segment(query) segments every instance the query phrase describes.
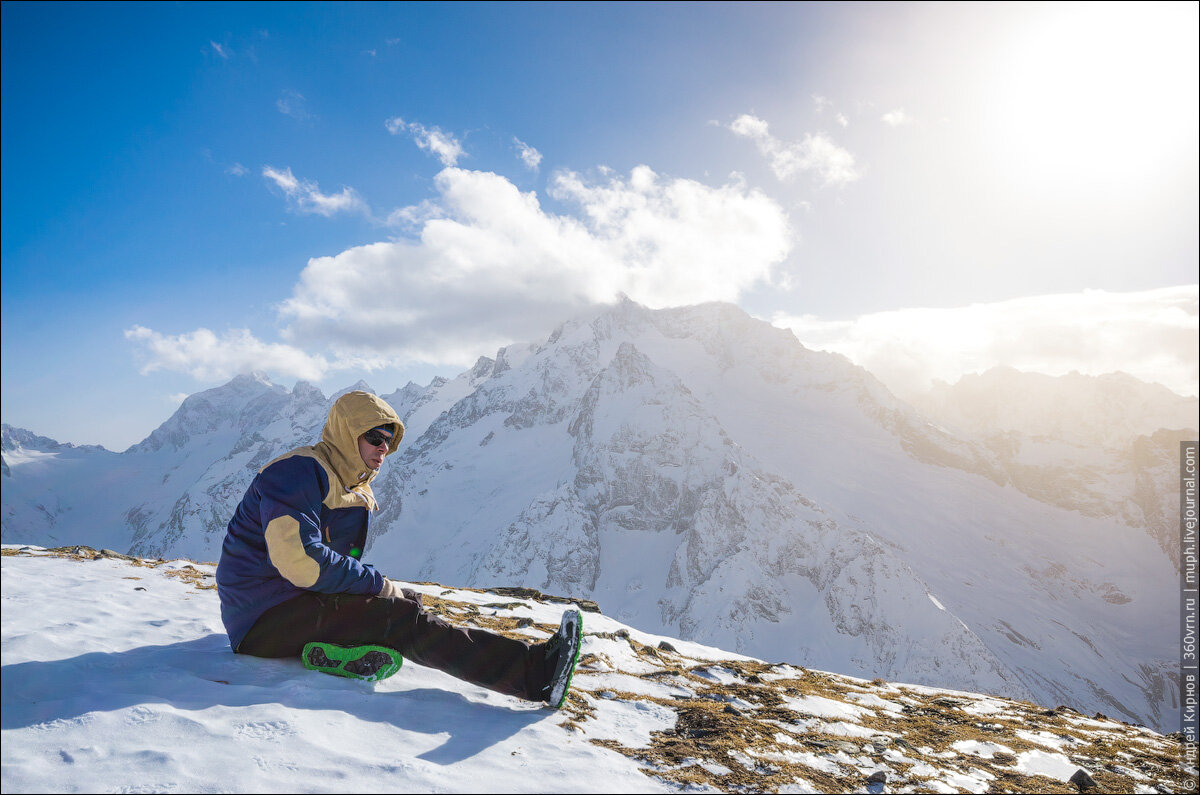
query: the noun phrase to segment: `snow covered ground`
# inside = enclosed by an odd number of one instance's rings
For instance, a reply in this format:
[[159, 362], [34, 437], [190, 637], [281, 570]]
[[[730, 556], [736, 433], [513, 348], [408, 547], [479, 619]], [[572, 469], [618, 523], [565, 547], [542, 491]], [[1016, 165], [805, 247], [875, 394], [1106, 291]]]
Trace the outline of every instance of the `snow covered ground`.
[[[179, 560], [164, 562], [5, 545], [2, 567], [2, 782], [4, 792], [449, 792], [850, 791], [1064, 791], [1065, 781], [1084, 767], [1104, 792], [1185, 791], [1197, 772], [1180, 767], [1180, 742], [1121, 722], [975, 694], [857, 679], [760, 661], [700, 645], [644, 633], [602, 615], [585, 612], [585, 643], [573, 693], [564, 710], [556, 711], [486, 691], [409, 662], [387, 682], [368, 684], [308, 672], [297, 660], [270, 661], [232, 655], [221, 626], [211, 566]], [[564, 605], [531, 598], [419, 584], [431, 609], [463, 622], [542, 639], [557, 622]]]
[[[232, 655], [221, 624], [216, 594], [169, 575], [184, 564], [174, 562], [152, 570], [109, 558], [83, 564], [71, 559], [3, 557], [3, 791], [213, 792], [552, 791], [564, 786], [580, 791], [652, 791], [666, 788], [640, 773], [636, 762], [588, 742], [587, 735], [562, 729], [563, 714], [462, 683], [442, 673], [409, 663], [393, 679], [373, 685], [318, 675], [304, 669], [298, 661], [269, 661]], [[634, 744], [647, 741], [649, 731], [668, 726], [661, 711], [630, 709], [610, 714], [606, 733]], [[557, 622], [562, 607], [537, 606], [535, 619]]]

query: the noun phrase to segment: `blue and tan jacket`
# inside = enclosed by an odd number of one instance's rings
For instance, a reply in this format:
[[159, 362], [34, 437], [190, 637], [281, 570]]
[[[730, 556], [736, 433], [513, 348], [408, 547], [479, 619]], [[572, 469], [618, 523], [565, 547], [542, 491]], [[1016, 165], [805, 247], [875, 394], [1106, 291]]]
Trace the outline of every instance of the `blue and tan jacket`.
[[386, 402], [371, 393], [357, 391], [341, 396], [332, 406], [319, 444], [295, 449], [266, 465], [252, 481], [228, 526], [216, 574], [222, 619], [235, 652], [257, 619], [267, 610], [306, 591], [375, 595], [384, 587], [384, 577], [372, 567], [359, 561], [366, 543], [370, 511], [378, 508], [370, 484], [378, 471], [367, 468], [358, 451], [358, 436], [372, 428], [391, 423], [396, 429], [388, 451], [394, 453], [404, 432], [403, 423]]

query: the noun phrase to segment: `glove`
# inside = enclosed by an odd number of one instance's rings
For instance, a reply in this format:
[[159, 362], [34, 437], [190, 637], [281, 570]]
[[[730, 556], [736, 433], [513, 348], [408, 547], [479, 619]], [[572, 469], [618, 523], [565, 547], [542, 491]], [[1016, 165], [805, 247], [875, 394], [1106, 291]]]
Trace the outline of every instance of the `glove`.
[[379, 598], [402, 599], [406, 599], [415, 602], [418, 606], [423, 607], [422, 597], [420, 593], [406, 588], [402, 589], [393, 581], [384, 577], [384, 586], [377, 595]]
[[385, 577], [383, 586], [377, 596], [381, 598], [391, 598], [393, 599], [404, 598], [404, 594], [402, 593], [402, 589], [397, 586], [395, 582]]

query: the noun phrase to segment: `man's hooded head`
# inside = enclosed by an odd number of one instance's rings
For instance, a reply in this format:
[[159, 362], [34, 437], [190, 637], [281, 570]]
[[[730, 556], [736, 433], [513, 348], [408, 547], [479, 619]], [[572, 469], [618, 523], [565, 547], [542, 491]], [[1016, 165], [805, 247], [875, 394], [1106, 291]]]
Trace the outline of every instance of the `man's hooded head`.
[[395, 452], [403, 436], [404, 426], [392, 408], [378, 396], [362, 391], [352, 391], [341, 396], [332, 406], [322, 433], [322, 439], [319, 445], [345, 487], [350, 488], [370, 482], [377, 472], [366, 465], [359, 452], [358, 437], [374, 428], [386, 427], [392, 430], [392, 436], [389, 442], [388, 454]]

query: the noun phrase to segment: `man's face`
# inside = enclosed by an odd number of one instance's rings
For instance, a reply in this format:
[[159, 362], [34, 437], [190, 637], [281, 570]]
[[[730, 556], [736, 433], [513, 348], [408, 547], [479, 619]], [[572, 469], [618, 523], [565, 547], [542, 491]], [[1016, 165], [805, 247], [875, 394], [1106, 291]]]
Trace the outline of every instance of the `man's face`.
[[378, 429], [374, 429], [359, 436], [357, 441], [360, 456], [365, 464], [372, 470], [379, 470], [385, 457], [389, 451], [389, 446], [392, 436], [390, 432]]

